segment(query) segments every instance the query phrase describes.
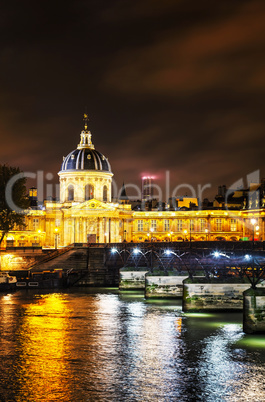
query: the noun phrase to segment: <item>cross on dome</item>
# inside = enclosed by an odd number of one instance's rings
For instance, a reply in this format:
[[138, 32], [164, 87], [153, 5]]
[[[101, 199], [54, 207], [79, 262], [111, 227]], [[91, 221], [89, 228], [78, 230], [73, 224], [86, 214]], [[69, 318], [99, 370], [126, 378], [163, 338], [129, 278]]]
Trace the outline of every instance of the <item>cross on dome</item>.
[[88, 116], [85, 112], [84, 115], [84, 119], [83, 117], [84, 123], [84, 130], [81, 131], [80, 137], [80, 142], [77, 147], [78, 149], [82, 149], [86, 148], [95, 149], [95, 148], [91, 140], [91, 137], [92, 135], [90, 131], [88, 131], [88, 120], [89, 122]]

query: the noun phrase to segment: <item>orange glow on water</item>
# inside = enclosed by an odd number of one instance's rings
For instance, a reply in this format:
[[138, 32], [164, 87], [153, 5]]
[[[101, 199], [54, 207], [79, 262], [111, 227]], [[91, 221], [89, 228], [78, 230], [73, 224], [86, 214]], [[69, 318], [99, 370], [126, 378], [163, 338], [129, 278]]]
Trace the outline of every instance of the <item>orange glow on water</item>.
[[68, 377], [69, 375], [69, 368], [67, 362], [68, 345], [67, 340], [67, 327], [69, 320], [70, 311], [63, 298], [59, 295], [50, 294], [41, 297], [38, 304], [33, 304], [25, 305], [25, 313], [20, 322], [18, 337], [19, 337], [19, 351], [20, 357], [17, 369], [20, 385], [20, 390], [17, 401], [54, 401], [61, 400], [62, 396], [70, 393]]

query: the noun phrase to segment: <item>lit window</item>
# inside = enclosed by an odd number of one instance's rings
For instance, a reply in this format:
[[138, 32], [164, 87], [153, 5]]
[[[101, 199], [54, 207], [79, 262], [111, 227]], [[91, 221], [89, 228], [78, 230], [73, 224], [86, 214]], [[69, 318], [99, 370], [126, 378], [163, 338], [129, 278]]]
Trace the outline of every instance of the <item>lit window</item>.
[[201, 232], [205, 232], [206, 226], [206, 220], [202, 218], [203, 219], [199, 219], [199, 231]]
[[107, 202], [107, 198], [108, 194], [107, 187], [108, 186], [104, 185], [103, 190], [103, 202]]
[[73, 201], [74, 199], [74, 189], [73, 185], [69, 185], [68, 190], [68, 201]]
[[181, 219], [177, 219], [176, 224], [177, 222], [177, 231], [180, 232], [182, 231], [182, 220]]
[[85, 187], [85, 200], [89, 200], [94, 198], [94, 186], [90, 184], [87, 184]]
[[138, 220], [137, 223], [137, 230], [139, 231], [143, 231], [143, 220]]
[[38, 229], [39, 225], [39, 219], [37, 218], [33, 218], [33, 229], [34, 231]]
[[222, 226], [223, 222], [221, 221], [224, 221], [220, 218], [217, 218], [216, 221], [216, 231], [222, 231], [222, 228], [223, 224]]
[[230, 230], [233, 231], [237, 231], [237, 223], [236, 219], [230, 219]]
[[170, 229], [170, 223], [168, 219], [165, 219], [164, 222], [164, 231], [168, 232]]
[[157, 221], [155, 220], [151, 220], [151, 229], [154, 231], [158, 230], [157, 229]]

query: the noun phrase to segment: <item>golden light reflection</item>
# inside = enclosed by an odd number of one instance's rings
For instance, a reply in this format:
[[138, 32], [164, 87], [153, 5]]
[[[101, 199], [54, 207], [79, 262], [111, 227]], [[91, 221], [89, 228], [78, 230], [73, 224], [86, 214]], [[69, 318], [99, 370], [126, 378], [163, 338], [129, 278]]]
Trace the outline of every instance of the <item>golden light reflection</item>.
[[69, 368], [67, 362], [68, 350], [67, 333], [70, 311], [62, 295], [56, 294], [48, 294], [40, 298], [38, 303], [25, 305], [25, 311], [21, 319], [18, 331], [18, 350], [20, 357], [17, 369], [18, 382], [20, 383], [20, 390], [17, 401], [56, 401], [61, 399], [65, 394], [65, 401], [70, 392], [68, 379], [69, 373]]
[[182, 317], [177, 317], [175, 321], [175, 326], [177, 333], [181, 334], [182, 326]]
[[[0, 325], [0, 332], [1, 336], [9, 326], [10, 324], [10, 316], [12, 316], [13, 306], [13, 294], [9, 294], [5, 295], [2, 295], [0, 299], [0, 318], [1, 316]], [[11, 341], [10, 343], [8, 338], [4, 341], [3, 342], [1, 337], [1, 354], [5, 356], [10, 356], [13, 352], [13, 346], [12, 342]], [[12, 332], [8, 334], [11, 337]]]

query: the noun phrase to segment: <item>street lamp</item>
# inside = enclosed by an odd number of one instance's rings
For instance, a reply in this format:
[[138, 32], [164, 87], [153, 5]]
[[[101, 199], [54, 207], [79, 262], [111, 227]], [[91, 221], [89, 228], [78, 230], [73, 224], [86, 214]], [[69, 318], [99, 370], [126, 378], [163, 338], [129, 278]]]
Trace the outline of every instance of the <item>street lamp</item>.
[[172, 231], [168, 233], [168, 237], [169, 235], [170, 242], [172, 242], [172, 236], [173, 232]]
[[58, 243], [58, 230], [60, 230], [56, 227], [54, 230], [55, 234], [55, 249], [57, 249]]
[[255, 228], [257, 238], [259, 241], [259, 227], [258, 224]]
[[191, 235], [192, 227], [194, 232], [194, 226], [193, 221], [191, 218], [189, 221], [189, 240], [191, 244]]
[[253, 224], [253, 249], [254, 247], [254, 243], [255, 229], [255, 224], [257, 223], [256, 219], [252, 218], [251, 221], [252, 226]]
[[154, 229], [153, 227], [150, 228], [151, 236], [151, 243], [152, 241]]

